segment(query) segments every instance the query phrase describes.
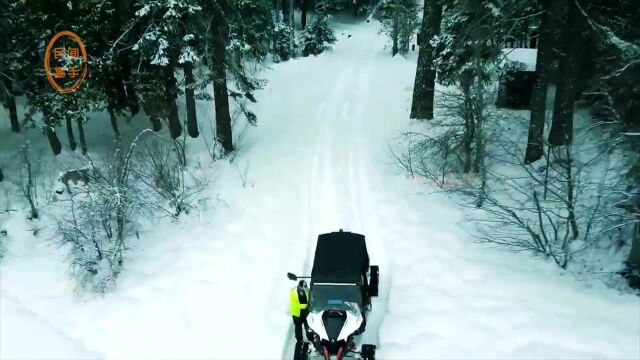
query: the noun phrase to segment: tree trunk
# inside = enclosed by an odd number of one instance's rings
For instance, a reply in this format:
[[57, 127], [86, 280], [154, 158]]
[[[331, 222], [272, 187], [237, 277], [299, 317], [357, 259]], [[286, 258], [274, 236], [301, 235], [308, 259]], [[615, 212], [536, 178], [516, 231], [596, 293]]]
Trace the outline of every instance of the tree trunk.
[[0, 81], [0, 94], [4, 99], [4, 104], [8, 111], [9, 111], [9, 115], [12, 132], [16, 133], [20, 132], [20, 125], [18, 120], [16, 104], [11, 82], [9, 79], [4, 79], [4, 81]]
[[37, 219], [39, 217], [37, 208], [35, 203], [34, 184], [33, 174], [31, 160], [30, 148], [30, 144], [28, 143], [22, 147], [23, 159], [26, 168], [27, 176], [27, 182], [23, 186], [23, 192], [29, 203], [30, 204], [31, 212], [29, 220]]
[[281, 0], [282, 2], [282, 7], [283, 21], [285, 24], [289, 24], [290, 22], [290, 12], [291, 14], [290, 0]]
[[8, 99], [7, 100], [7, 105], [9, 113], [10, 121], [12, 132], [16, 133], [20, 132], [20, 125], [18, 120], [17, 109], [15, 98], [13, 95], [9, 95]]
[[77, 148], [77, 144], [73, 133], [72, 122], [71, 117], [67, 116], [66, 117], [66, 129], [70, 148], [73, 152]]
[[154, 132], [159, 132], [162, 128], [162, 123], [158, 117], [150, 114], [149, 119], [152, 124], [152, 128]]
[[115, 95], [113, 90], [108, 82], [105, 82], [104, 87], [104, 93], [106, 97], [107, 105], [107, 110], [109, 114], [111, 126], [117, 139], [120, 138], [120, 134], [119, 127], [117, 121], [116, 108], [116, 104]]
[[475, 124], [473, 116], [473, 108], [471, 90], [471, 86], [472, 78], [468, 72], [461, 74], [460, 85], [464, 95], [463, 111], [464, 123], [463, 147], [465, 158], [464, 157], [463, 172], [466, 173], [470, 173], [472, 166], [472, 148], [475, 135]]
[[[228, 29], [225, 24], [224, 14], [217, 10], [213, 20], [219, 25], [214, 28], [213, 55], [212, 63], [214, 78], [213, 84], [216, 119], [216, 134], [217, 140], [222, 146], [226, 154], [233, 151], [232, 129], [230, 112], [229, 107], [228, 92], [226, 74], [226, 45], [228, 41]], [[221, 8], [224, 12], [226, 2], [221, 2]]]
[[578, 238], [579, 234], [575, 212], [575, 189], [573, 169], [573, 159], [571, 151], [571, 148], [568, 144], [565, 149], [566, 162], [565, 169], [566, 173], [567, 193], [567, 218], [571, 228], [572, 236], [571, 240], [575, 240]]
[[575, 102], [576, 78], [578, 62], [576, 55], [579, 49], [581, 34], [579, 27], [579, 20], [580, 12], [573, 0], [569, 0], [567, 20], [563, 25], [561, 55], [559, 60], [558, 79], [554, 103], [554, 108], [552, 122], [548, 140], [550, 145], [555, 146], [567, 145], [571, 143], [573, 135], [573, 121]]
[[136, 115], [140, 109], [139, 99], [135, 90], [135, 84], [132, 78], [131, 73], [131, 69], [129, 59], [125, 53], [122, 57], [120, 63], [121, 71], [123, 75], [124, 87], [126, 93], [127, 105], [132, 115]]
[[120, 138], [119, 126], [118, 128], [117, 117], [115, 111], [111, 102], [110, 101], [107, 108], [110, 118], [110, 122], [116, 138]]
[[216, 119], [216, 129], [217, 139], [224, 149], [226, 153], [233, 151], [231, 120], [229, 111], [228, 92], [224, 65], [216, 65], [214, 70], [217, 78], [214, 81], [214, 95]]
[[302, 0], [301, 7], [301, 25], [302, 29], [305, 29], [306, 28], [307, 16], [307, 2], [311, 0]]
[[473, 76], [472, 80], [474, 93], [473, 94], [472, 103], [474, 130], [475, 155], [474, 164], [474, 171], [480, 175], [481, 182], [476, 205], [478, 208], [482, 207], [486, 196], [486, 183], [485, 150], [484, 127], [484, 109], [485, 105], [484, 96], [484, 87], [482, 81], [483, 66], [482, 61], [482, 54], [483, 38], [477, 25], [472, 31], [473, 47]]
[[79, 135], [81, 149], [83, 154], [86, 155], [88, 151], [84, 129], [83, 125], [84, 121], [85, 120], [81, 118], [77, 118], [77, 123]]
[[538, 46], [536, 64], [536, 76], [531, 103], [528, 139], [525, 156], [524, 163], [529, 164], [541, 159], [543, 155], [543, 140], [546, 110], [546, 104], [549, 75], [554, 57], [553, 50], [553, 23], [552, 18], [557, 15], [555, 9], [558, 9], [557, 2], [553, 0], [542, 0], [542, 15], [538, 40], [537, 42]]
[[175, 75], [173, 74], [172, 67], [168, 67], [166, 72], [165, 89], [166, 101], [168, 102], [169, 110], [168, 118], [170, 134], [173, 139], [178, 138], [182, 133], [182, 126], [180, 122], [178, 110], [176, 101], [177, 99], [177, 89]]
[[437, 55], [436, 50], [429, 41], [434, 37], [440, 34], [442, 14], [442, 5], [439, 0], [428, 0], [428, 3], [424, 5], [422, 27], [418, 36], [419, 53], [414, 88], [410, 118], [415, 119], [433, 119], [433, 112], [434, 106], [436, 71], [433, 62]]
[[[476, 105], [477, 109], [475, 117], [476, 121], [476, 127], [475, 129], [476, 137], [475, 141], [476, 145], [476, 157], [474, 166], [476, 171], [480, 176], [481, 181], [478, 198], [476, 205], [479, 209], [483, 206], [486, 196], [487, 174], [485, 163], [485, 153], [486, 143], [484, 137], [484, 128], [483, 99], [481, 92], [483, 90], [482, 85], [478, 84], [478, 88], [479, 94], [478, 93], [479, 99], [476, 99]], [[481, 81], [477, 78], [478, 83]]]
[[626, 267], [627, 277], [630, 287], [637, 289], [640, 289], [640, 222], [637, 222], [634, 226], [633, 231], [630, 252], [625, 263]]
[[392, 33], [393, 37], [392, 56], [392, 57], [396, 55], [398, 52], [399, 30], [399, 7], [400, 5], [399, 0], [395, 0], [394, 4], [394, 16]]
[[116, 95], [116, 100], [118, 105], [118, 109], [122, 110], [128, 108], [127, 97], [124, 81], [122, 74], [121, 75], [117, 66], [115, 66], [115, 74], [113, 74], [114, 78], [113, 82]]
[[51, 121], [50, 112], [47, 107], [43, 107], [42, 111], [45, 124], [43, 131], [47, 138], [51, 148], [55, 156], [59, 155], [61, 151], [61, 144], [55, 130], [55, 126], [53, 121]]
[[184, 70], [185, 82], [185, 95], [187, 114], [187, 128], [189, 136], [193, 138], [198, 138], [199, 134], [197, 118], [196, 105], [193, 86], [194, 85], [193, 66], [193, 62], [185, 62], [183, 65]]
[[[134, 116], [140, 109], [139, 101], [135, 92], [134, 82], [131, 77], [131, 69], [127, 51], [118, 55], [114, 60], [114, 89], [116, 94], [117, 104], [117, 109], [122, 110], [128, 108]], [[116, 15], [114, 19], [116, 23], [116, 28], [124, 26], [131, 18], [133, 14], [132, 7], [133, 0], [114, 0], [113, 3]], [[125, 35], [121, 41], [121, 45], [127, 42], [129, 36], [135, 36], [135, 30]]]

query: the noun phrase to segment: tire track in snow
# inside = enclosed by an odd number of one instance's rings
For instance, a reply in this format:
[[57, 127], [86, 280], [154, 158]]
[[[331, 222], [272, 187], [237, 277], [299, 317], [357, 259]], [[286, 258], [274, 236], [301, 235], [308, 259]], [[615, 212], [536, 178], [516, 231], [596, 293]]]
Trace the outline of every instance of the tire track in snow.
[[[301, 228], [301, 234], [303, 237], [300, 241], [303, 245], [299, 250], [307, 252], [301, 269], [295, 268], [290, 270], [299, 275], [307, 275], [307, 271], [311, 268], [311, 263], [314, 249], [313, 236], [316, 226], [314, 226], [313, 206], [317, 203], [317, 193], [314, 191], [317, 187], [317, 180], [320, 168], [320, 156], [321, 152], [319, 150], [322, 146], [322, 137], [316, 135], [313, 146], [310, 150], [310, 157], [312, 158], [308, 181], [305, 184], [302, 198], [303, 200], [302, 208], [304, 213], [303, 220], [303, 224]], [[291, 359], [295, 348], [295, 343], [294, 328], [291, 323], [288, 328], [287, 335], [282, 351], [281, 359]], [[321, 118], [325, 112], [325, 104], [321, 103], [316, 112], [316, 117]], [[296, 252], [293, 252], [292, 258], [296, 258]]]
[[[346, 228], [344, 207], [349, 198], [339, 199], [344, 193], [338, 189], [345, 184], [340, 184], [340, 169], [341, 158], [344, 154], [340, 143], [335, 141], [336, 135], [336, 123], [344, 123], [345, 121], [341, 116], [343, 100], [354, 81], [354, 76], [357, 72], [356, 66], [359, 59], [351, 57], [345, 65], [335, 75], [335, 86], [330, 90], [330, 96], [318, 106], [315, 118], [318, 127], [312, 147], [310, 178], [307, 183], [308, 203], [303, 204], [304, 210], [310, 222], [306, 233], [303, 232], [307, 246], [307, 254], [302, 271], [306, 275], [310, 273], [318, 234], [335, 231], [339, 228]], [[295, 343], [293, 325], [291, 324], [283, 346], [282, 359], [292, 359]], [[334, 57], [335, 53], [328, 53], [320, 56]], [[344, 161], [341, 165], [349, 166], [351, 161]], [[326, 76], [326, 74], [319, 74], [319, 76]]]
[[[365, 110], [370, 108], [370, 85], [374, 67], [370, 56], [363, 63], [364, 67], [361, 71], [356, 86], [357, 91], [360, 95], [356, 104], [353, 118], [358, 123], [354, 128], [362, 135], [354, 137], [354, 144], [357, 156], [353, 156], [357, 160], [352, 163], [352, 175], [358, 207], [362, 211], [358, 215], [360, 219], [362, 231], [367, 236], [367, 243], [371, 264], [380, 266], [380, 289], [379, 296], [372, 299], [372, 310], [367, 320], [367, 329], [358, 341], [358, 345], [369, 344], [380, 345], [379, 329], [387, 310], [387, 300], [389, 292], [390, 272], [385, 256], [384, 245], [385, 234], [380, 231], [376, 206], [377, 202], [370, 182], [375, 179], [370, 168], [374, 163], [373, 154], [379, 153], [375, 143], [370, 143], [370, 139], [366, 136], [368, 123]], [[376, 50], [369, 47], [362, 50], [363, 53], [372, 53]]]
[[[372, 173], [369, 169], [372, 158], [371, 153], [378, 153], [375, 145], [368, 142], [365, 135], [368, 124], [365, 111], [369, 106], [369, 88], [374, 68], [370, 54], [376, 50], [365, 42], [360, 44], [358, 51], [362, 56], [350, 58], [350, 62], [343, 66], [336, 79], [334, 90], [326, 101], [321, 104], [318, 119], [321, 125], [318, 133], [310, 183], [311, 198], [315, 198], [310, 205], [313, 209], [311, 213], [318, 216], [310, 227], [315, 230], [309, 234], [309, 256], [306, 262], [306, 268], [310, 269], [315, 247], [315, 242], [317, 234], [343, 228], [347, 231], [361, 232], [366, 236], [372, 264], [380, 265], [381, 269], [380, 296], [373, 299], [372, 311], [368, 318], [367, 331], [356, 340], [359, 347], [362, 343], [379, 344], [379, 328], [386, 313], [388, 290], [390, 282], [388, 263], [384, 257], [383, 237], [384, 233], [380, 230], [375, 204], [379, 203], [372, 197], [372, 186], [368, 183], [372, 179]], [[295, 344], [292, 332], [284, 348], [283, 358], [290, 360]], [[355, 102], [344, 101], [347, 91], [357, 91], [360, 95]]]

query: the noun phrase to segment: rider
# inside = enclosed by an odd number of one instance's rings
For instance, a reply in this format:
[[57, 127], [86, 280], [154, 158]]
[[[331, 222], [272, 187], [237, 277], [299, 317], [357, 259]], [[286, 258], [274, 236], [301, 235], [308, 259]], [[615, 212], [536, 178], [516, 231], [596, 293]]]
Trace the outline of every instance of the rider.
[[302, 331], [302, 325], [304, 324], [306, 331], [308, 331], [308, 327], [306, 319], [308, 314], [309, 292], [306, 281], [301, 280], [296, 287], [293, 287], [290, 292], [290, 311], [292, 316], [295, 329], [295, 335], [297, 342], [303, 342]]

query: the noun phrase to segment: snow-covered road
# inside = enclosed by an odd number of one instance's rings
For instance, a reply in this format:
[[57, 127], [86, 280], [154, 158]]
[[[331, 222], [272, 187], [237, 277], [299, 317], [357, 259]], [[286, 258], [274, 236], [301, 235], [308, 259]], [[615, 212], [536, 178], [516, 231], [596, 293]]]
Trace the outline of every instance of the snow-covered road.
[[[587, 289], [549, 264], [474, 243], [462, 228], [463, 216], [451, 200], [442, 195], [423, 195], [425, 188], [398, 175], [388, 156], [388, 144], [401, 129], [406, 129], [416, 59], [391, 58], [376, 24], [340, 25], [339, 40], [333, 51], [317, 57], [301, 58], [278, 64], [265, 74], [268, 84], [258, 95], [259, 126], [243, 133], [238, 142], [239, 154], [221, 174], [210, 196], [220, 196], [225, 204], [184, 220], [180, 227], [164, 222], [153, 223], [136, 246], [116, 290], [103, 298], [77, 299], [73, 293], [57, 251], [27, 237], [28, 225], [23, 223], [24, 238], [14, 237], [0, 272], [0, 357], [76, 359], [274, 359], [291, 357], [292, 326], [288, 310], [288, 289], [295, 284], [286, 280], [286, 272], [308, 273], [317, 234], [342, 229], [366, 234], [372, 263], [381, 265], [381, 296], [373, 302], [373, 313], [362, 341], [379, 345], [379, 359], [430, 359], [531, 358], [640, 359], [640, 303], [637, 297], [619, 295], [605, 289]], [[211, 104], [200, 104], [201, 115], [210, 114]], [[246, 172], [246, 187], [240, 184]]]

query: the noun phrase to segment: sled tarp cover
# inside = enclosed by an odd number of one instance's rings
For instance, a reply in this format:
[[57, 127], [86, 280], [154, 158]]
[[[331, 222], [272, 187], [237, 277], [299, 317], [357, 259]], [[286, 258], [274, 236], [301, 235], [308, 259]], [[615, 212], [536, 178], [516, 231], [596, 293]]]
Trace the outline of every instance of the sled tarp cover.
[[319, 235], [316, 248], [312, 273], [312, 283], [323, 283], [327, 282], [338, 283], [355, 283], [360, 285], [362, 281], [362, 276], [367, 272], [369, 265], [369, 258], [366, 246], [364, 235], [348, 232], [333, 232]]

